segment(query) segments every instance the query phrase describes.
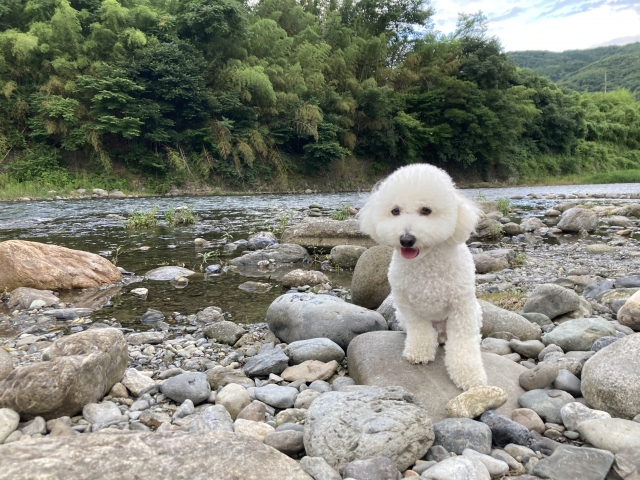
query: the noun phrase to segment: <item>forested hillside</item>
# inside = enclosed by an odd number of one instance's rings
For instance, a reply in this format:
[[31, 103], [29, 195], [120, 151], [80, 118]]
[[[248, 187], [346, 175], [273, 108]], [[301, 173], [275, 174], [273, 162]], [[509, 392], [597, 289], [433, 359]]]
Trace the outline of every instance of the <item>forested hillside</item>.
[[[518, 70], [496, 39], [487, 36], [483, 17], [461, 16], [456, 33], [444, 36], [430, 29], [431, 9], [421, 0], [333, 0], [321, 3], [308, 0], [261, 0], [251, 6], [236, 0], [5, 0], [0, 7], [0, 161], [5, 183], [35, 180], [55, 186], [77, 184], [76, 168], [106, 178], [124, 170], [144, 176], [148, 188], [161, 192], [183, 182], [221, 182], [239, 189], [266, 183], [275, 188], [286, 188], [288, 175], [320, 175], [353, 156], [367, 161], [374, 173], [410, 162], [427, 161], [459, 172], [471, 168], [489, 180], [640, 167], [640, 106], [628, 91], [589, 95], [565, 93], [538, 73]], [[65, 166], [70, 158], [76, 159], [71, 173]]]
[[540, 51], [525, 51], [509, 52], [509, 56], [518, 67], [532, 69], [556, 82], [559, 86], [579, 91], [604, 92], [605, 84], [605, 71], [607, 78], [607, 90], [612, 90], [616, 88], [626, 88], [634, 92], [640, 92], [640, 43], [633, 43], [622, 46], [611, 46], [580, 50], [570, 50], [562, 52]]

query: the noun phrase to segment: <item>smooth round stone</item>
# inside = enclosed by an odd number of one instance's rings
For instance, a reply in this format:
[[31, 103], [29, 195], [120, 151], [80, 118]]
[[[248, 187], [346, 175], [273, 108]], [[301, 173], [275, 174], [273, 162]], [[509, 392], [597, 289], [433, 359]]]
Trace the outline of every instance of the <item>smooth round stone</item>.
[[351, 386], [356, 385], [356, 383], [354, 379], [350, 377], [344, 376], [343, 377], [339, 377], [334, 380], [331, 385], [333, 390], [336, 391], [340, 391], [341, 388], [347, 386]]
[[599, 449], [562, 445], [555, 450], [551, 456], [536, 463], [532, 471], [533, 474], [542, 478], [563, 479], [567, 479], [571, 478], [589, 480], [604, 479], [609, 471], [614, 460], [614, 455], [610, 452]]
[[494, 353], [500, 355], [506, 355], [512, 353], [509, 341], [497, 338], [488, 337], [482, 340], [481, 345], [482, 350], [487, 352]]
[[435, 441], [433, 445], [441, 445], [448, 451], [461, 455], [464, 450], [468, 448], [472, 449], [481, 453], [488, 454], [491, 452], [491, 441], [492, 437], [491, 430], [486, 424], [465, 418], [449, 418], [434, 424]]
[[521, 317], [522, 316], [531, 322], [537, 324], [542, 327], [543, 326], [553, 324], [549, 317], [541, 313], [530, 312], [532, 313], [521, 313]]
[[611, 418], [610, 414], [606, 412], [592, 409], [578, 402], [572, 402], [565, 405], [561, 408], [561, 412], [562, 422], [568, 430], [577, 431], [580, 424], [585, 421], [597, 419]]
[[479, 386], [464, 392], [447, 403], [446, 408], [447, 415], [451, 417], [457, 417], [474, 418], [482, 414], [488, 410], [494, 410], [505, 404], [507, 400], [507, 394], [501, 388], [493, 386]]
[[516, 339], [512, 339], [509, 343], [510, 348], [515, 352], [519, 354], [525, 358], [537, 358], [539, 354], [546, 346], [539, 340], [535, 340], [521, 341]]
[[313, 339], [296, 341], [289, 344], [284, 350], [293, 365], [299, 364], [309, 360], [317, 360], [323, 362], [329, 362], [333, 360], [340, 362], [345, 358], [345, 352], [338, 344], [327, 338], [315, 338]]
[[600, 338], [606, 336], [615, 336], [615, 328], [606, 319], [595, 317], [597, 318], [581, 318], [570, 320], [559, 325], [550, 332], [543, 335], [542, 340], [546, 345], [553, 344], [557, 345], [565, 351], [586, 351], [591, 349], [595, 341]]
[[562, 423], [561, 408], [568, 403], [576, 401], [573, 396], [566, 392], [555, 390], [547, 390], [537, 389], [526, 392], [518, 398], [518, 402], [521, 407], [528, 408], [535, 411], [544, 421], [561, 424]]
[[344, 466], [343, 473], [343, 479], [352, 478], [355, 480], [367, 479], [365, 480], [385, 480], [398, 478], [400, 474], [395, 464], [390, 458], [382, 456], [361, 460], [356, 460], [348, 463]]
[[532, 369], [523, 372], [519, 377], [519, 382], [523, 389], [528, 390], [532, 390], [543, 389], [550, 385], [557, 377], [559, 369], [557, 365], [549, 364], [540, 364]]
[[265, 436], [263, 441], [266, 445], [270, 446], [283, 453], [288, 455], [292, 455], [296, 454], [304, 449], [304, 444], [303, 442], [304, 436], [303, 432], [292, 430], [285, 430], [283, 431], [277, 431], [269, 433]]
[[618, 340], [619, 338], [615, 336], [605, 336], [596, 340], [593, 344], [591, 348], [592, 351], [596, 352], [608, 346]]
[[480, 421], [488, 425], [492, 433], [492, 444], [499, 446], [504, 446], [508, 444], [512, 444], [527, 445], [530, 438], [530, 434], [528, 429], [522, 425], [506, 417], [495, 411], [491, 410], [482, 414]]
[[564, 351], [558, 346], [554, 344], [549, 344], [539, 353], [538, 358], [539, 361], [543, 361], [547, 354], [549, 353], [556, 352], [564, 355]]
[[160, 388], [162, 394], [180, 404], [189, 399], [196, 405], [203, 402], [208, 399], [211, 392], [211, 389], [205, 373], [195, 372], [188, 372], [172, 377], [164, 381]]
[[479, 460], [474, 457], [466, 456], [458, 456], [449, 458], [440, 462], [423, 472], [420, 478], [430, 480], [490, 480], [491, 477], [485, 465]]
[[319, 392], [321, 393], [325, 393], [333, 390], [331, 386], [328, 382], [321, 380], [316, 380], [309, 385], [309, 388]]
[[286, 386], [270, 385], [265, 385], [267, 386], [256, 388], [255, 393], [256, 399], [276, 408], [284, 409], [286, 408], [293, 407], [296, 398], [299, 392], [296, 388]]
[[528, 408], [519, 408], [514, 410], [512, 414], [512, 420], [522, 425], [531, 431], [535, 431], [541, 434], [543, 434], [546, 428], [544, 423], [538, 414], [534, 411]]
[[578, 427], [578, 431], [584, 439], [595, 447], [607, 450], [613, 452], [614, 454], [626, 449], [631, 449], [635, 451], [640, 451], [640, 424], [636, 422], [629, 420], [617, 418], [601, 418], [582, 422]]
[[241, 410], [237, 417], [238, 418], [255, 421], [264, 421], [266, 412], [266, 405], [262, 402], [255, 399], [252, 403], [245, 407]]
[[237, 384], [228, 384], [219, 391], [216, 397], [216, 405], [222, 405], [229, 413], [232, 419], [236, 419], [239, 413], [247, 406], [251, 403], [250, 396], [246, 388]]
[[579, 397], [582, 396], [581, 389], [581, 382], [579, 378], [572, 373], [565, 369], [560, 369], [557, 377], [553, 383], [554, 389], [566, 391], [575, 397]]
[[294, 406], [296, 408], [309, 408], [310, 404], [318, 397], [322, 394], [312, 389], [308, 389], [299, 393], [295, 399]]
[[493, 476], [502, 475], [506, 474], [509, 470], [509, 465], [505, 462], [488, 455], [482, 454], [471, 449], [465, 449], [462, 455], [472, 457], [477, 459], [481, 461], [485, 466], [489, 472], [489, 474]]
[[264, 422], [258, 422], [242, 419], [237, 419], [233, 425], [234, 432], [249, 436], [263, 443], [265, 437], [276, 430], [273, 427]]
[[7, 408], [0, 408], [0, 445], [15, 431], [18, 426], [20, 419], [19, 413]]
[[100, 403], [91, 403], [84, 406], [82, 414], [85, 420], [91, 424], [107, 424], [121, 420], [122, 413], [115, 403], [108, 401]]
[[165, 319], [164, 315], [161, 311], [152, 309], [148, 309], [142, 316], [140, 321], [145, 324], [156, 323]]

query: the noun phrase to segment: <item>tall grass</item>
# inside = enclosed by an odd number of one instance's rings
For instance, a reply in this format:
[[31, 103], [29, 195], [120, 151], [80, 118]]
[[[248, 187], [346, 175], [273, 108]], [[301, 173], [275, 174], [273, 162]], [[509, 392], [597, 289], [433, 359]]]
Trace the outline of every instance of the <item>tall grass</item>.
[[582, 183], [589, 184], [598, 184], [621, 183], [640, 183], [640, 169], [632, 169], [628, 170], [621, 170], [617, 171], [600, 173], [587, 176], [583, 179]]

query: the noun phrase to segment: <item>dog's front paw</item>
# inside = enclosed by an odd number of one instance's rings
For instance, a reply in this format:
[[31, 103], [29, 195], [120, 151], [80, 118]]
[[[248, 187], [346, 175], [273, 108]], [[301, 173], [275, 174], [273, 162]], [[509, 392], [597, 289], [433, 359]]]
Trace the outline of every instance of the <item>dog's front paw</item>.
[[435, 360], [436, 351], [428, 348], [422, 347], [412, 347], [406, 346], [403, 353], [404, 358], [408, 360], [410, 364], [426, 364], [431, 361]]

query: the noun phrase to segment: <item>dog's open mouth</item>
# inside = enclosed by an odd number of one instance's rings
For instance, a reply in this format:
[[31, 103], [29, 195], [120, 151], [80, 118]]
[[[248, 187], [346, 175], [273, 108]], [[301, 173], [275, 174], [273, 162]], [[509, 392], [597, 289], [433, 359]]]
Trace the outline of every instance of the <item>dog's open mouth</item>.
[[418, 256], [418, 255], [420, 251], [418, 248], [408, 247], [401, 247], [401, 255], [406, 259], [412, 259]]

